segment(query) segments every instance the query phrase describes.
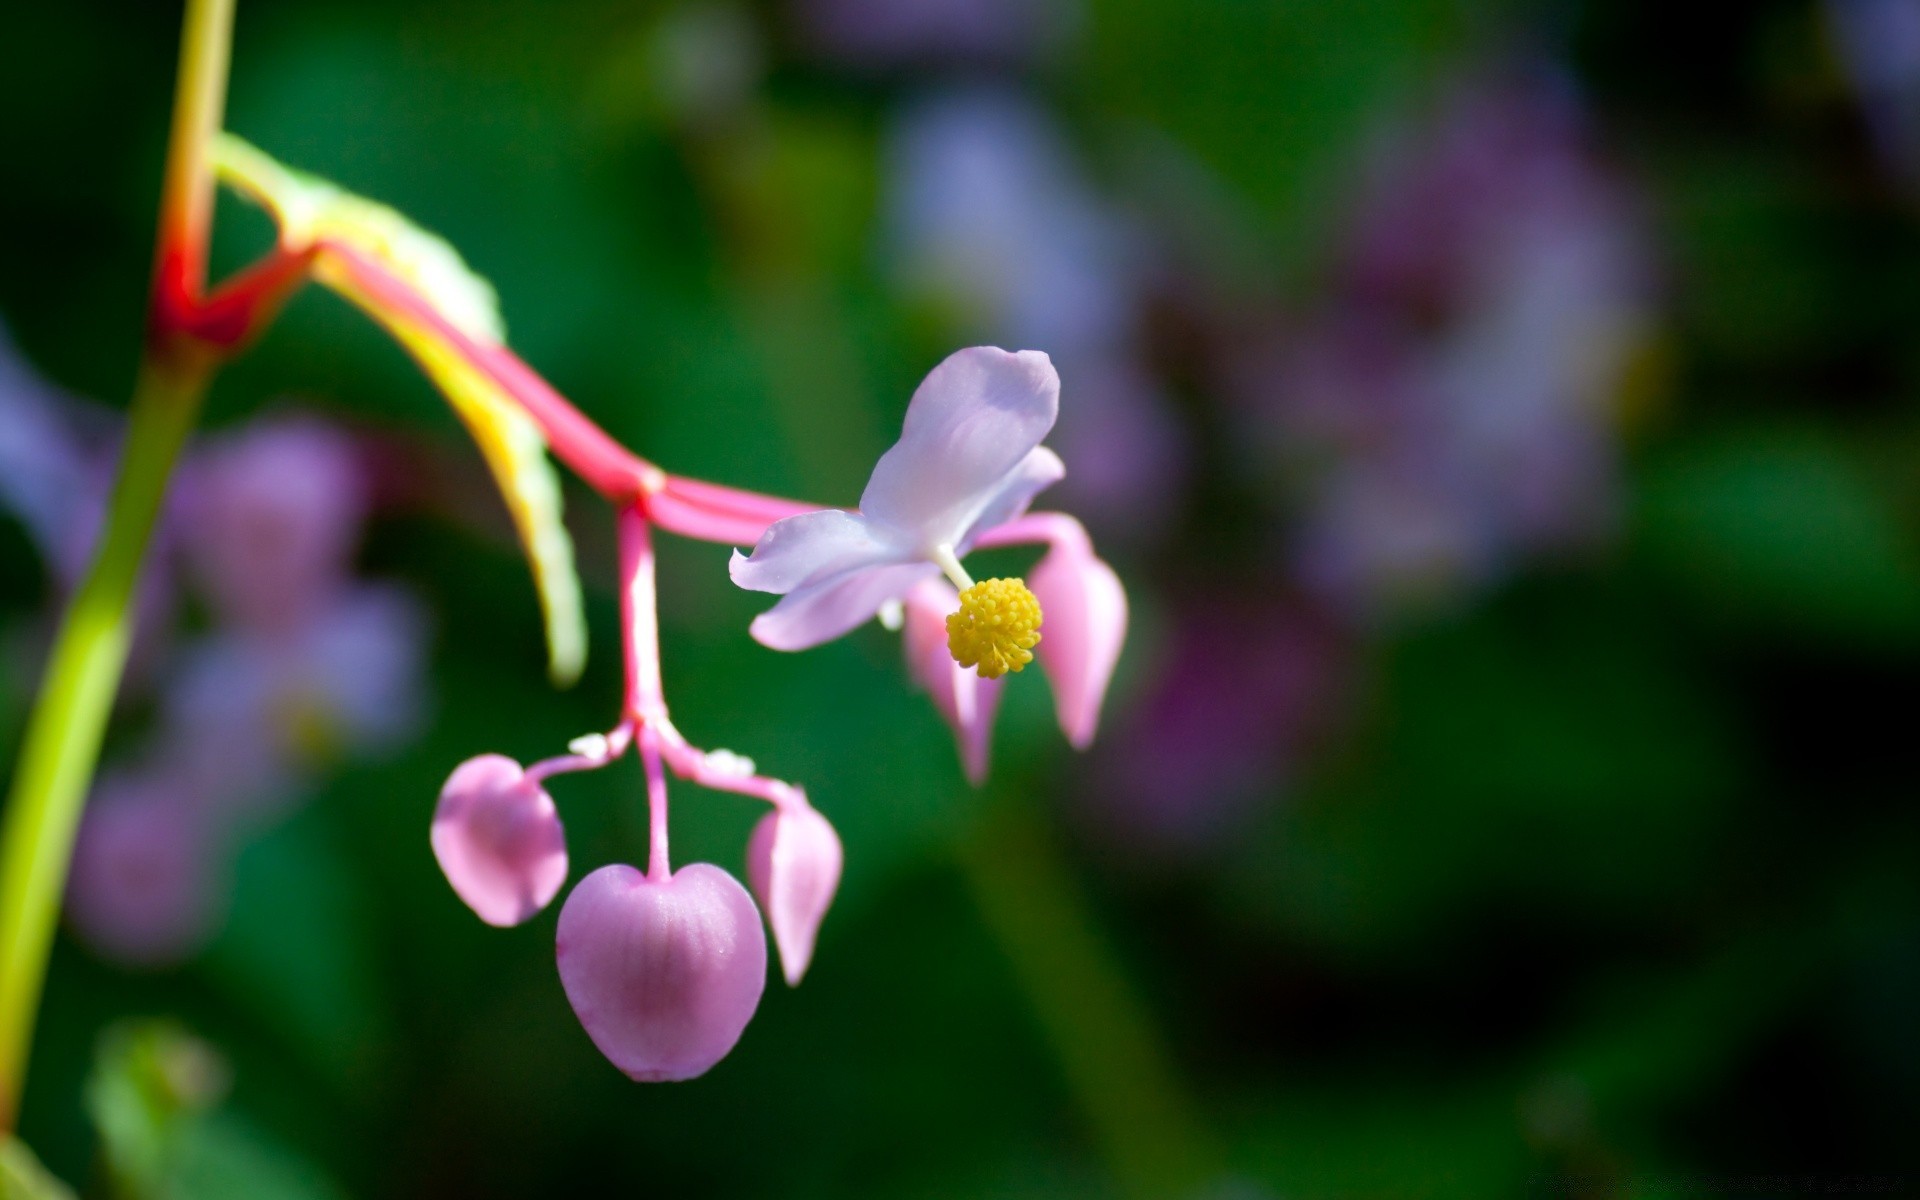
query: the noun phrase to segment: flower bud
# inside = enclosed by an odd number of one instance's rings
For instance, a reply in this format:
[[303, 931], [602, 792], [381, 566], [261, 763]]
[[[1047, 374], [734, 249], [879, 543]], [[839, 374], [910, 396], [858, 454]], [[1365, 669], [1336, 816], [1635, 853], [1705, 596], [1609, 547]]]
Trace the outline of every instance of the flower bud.
[[467, 760], [453, 772], [442, 791], [431, 828], [431, 843], [437, 860], [455, 892], [484, 922], [501, 927], [516, 925], [539, 913], [552, 899], [567, 876], [568, 862], [563, 830], [550, 796], [512, 760], [493, 753]]
[[762, 819], [751, 836], [747, 856], [749, 881], [768, 917], [788, 984], [797, 986], [809, 965], [820, 924], [834, 896], [842, 872], [843, 852], [837, 833], [822, 815], [810, 808], [777, 809]]
[[1125, 637], [1128, 608], [1123, 586], [1110, 566], [1093, 554], [1091, 547], [1083, 538], [1058, 540], [1030, 573], [1029, 585], [1048, 617], [1045, 636], [1034, 650], [1051, 682], [1059, 723], [1070, 743], [1083, 750], [1091, 743], [1098, 724], [1102, 703]]
[[703, 1075], [732, 1049], [757, 1007], [765, 983], [766, 947], [758, 913], [745, 889], [730, 874], [711, 864], [695, 863], [663, 880], [653, 880], [631, 866], [614, 864], [596, 870], [577, 885], [562, 908], [556, 938], [557, 965], [567, 998], [593, 1043], [618, 1069], [637, 1081], [680, 1081]]
[[955, 610], [958, 600], [953, 588], [941, 580], [921, 582], [905, 599], [904, 646], [909, 668], [916, 682], [929, 693], [938, 711], [954, 731], [957, 746], [967, 778], [977, 786], [985, 781], [988, 768], [992, 725], [1004, 683], [999, 679], [983, 679], [976, 671], [960, 666], [950, 653], [946, 616]]

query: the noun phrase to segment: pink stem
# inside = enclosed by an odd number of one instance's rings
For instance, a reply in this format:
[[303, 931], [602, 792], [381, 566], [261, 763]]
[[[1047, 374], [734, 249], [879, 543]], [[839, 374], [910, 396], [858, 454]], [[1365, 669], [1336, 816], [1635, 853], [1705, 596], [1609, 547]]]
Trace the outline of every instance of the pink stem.
[[626, 716], [643, 723], [665, 716], [665, 704], [660, 669], [654, 558], [650, 524], [639, 502], [623, 507], [617, 517], [622, 587], [621, 602], [626, 683]]
[[608, 501], [621, 506], [642, 504], [648, 517], [669, 531], [700, 540], [751, 546], [773, 521], [822, 507], [667, 474], [651, 463], [626, 449], [549, 385], [542, 377], [506, 347], [471, 336], [450, 322], [406, 281], [352, 246], [328, 240], [323, 246], [345, 269], [358, 287], [441, 337], [469, 363], [493, 380], [540, 426], [554, 454]]
[[648, 878], [655, 883], [666, 882], [671, 875], [668, 847], [668, 804], [667, 785], [655, 728], [649, 724], [642, 727], [639, 734], [639, 747], [647, 778], [650, 816]]
[[756, 797], [784, 810], [807, 805], [804, 791], [795, 785], [773, 778], [748, 772], [730, 771], [717, 766], [707, 753], [689, 744], [674, 726], [663, 716], [650, 725], [668, 765], [677, 776], [711, 789]]
[[679, 476], [668, 476], [664, 488], [648, 496], [649, 515], [663, 528], [687, 538], [739, 546], [752, 546], [773, 522], [824, 507], [750, 492]]
[[552, 775], [598, 769], [606, 766], [622, 757], [632, 742], [635, 725], [630, 718], [604, 736], [604, 746], [599, 752], [590, 754], [571, 753], [538, 761], [525, 769], [526, 778], [537, 783]]
[[611, 503], [630, 505], [664, 484], [664, 473], [620, 444], [556, 392], [542, 378], [507, 348], [472, 337], [449, 321], [405, 281], [352, 246], [329, 240], [322, 245], [345, 269], [357, 286], [445, 340], [468, 362], [504, 389], [541, 428], [554, 454]]

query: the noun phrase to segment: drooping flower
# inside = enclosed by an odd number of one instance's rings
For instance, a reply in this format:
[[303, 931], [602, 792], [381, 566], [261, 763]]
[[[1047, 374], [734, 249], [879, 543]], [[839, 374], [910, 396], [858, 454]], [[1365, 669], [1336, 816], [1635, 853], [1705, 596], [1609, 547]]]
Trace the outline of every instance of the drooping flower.
[[1021, 515], [1038, 492], [1064, 476], [1058, 456], [1040, 444], [1058, 416], [1059, 380], [1046, 353], [975, 347], [953, 353], [927, 376], [910, 401], [900, 440], [879, 459], [856, 512], [829, 509], [772, 523], [748, 557], [736, 552], [730, 565], [731, 579], [742, 588], [779, 594], [783, 599], [751, 624], [752, 636], [773, 649], [802, 650], [840, 636], [871, 618], [885, 603], [901, 601], [918, 584], [945, 572], [961, 590], [962, 612], [984, 607], [1001, 589], [975, 584], [958, 563], [984, 531]]
[[482, 920], [499, 928], [520, 924], [545, 908], [566, 878], [568, 863], [563, 829], [549, 794], [515, 762], [498, 754], [482, 754], [463, 763], [453, 772], [443, 789], [431, 827], [430, 841], [436, 857], [452, 888]]
[[766, 947], [758, 913], [746, 890], [728, 873], [712, 864], [694, 863], [664, 878], [653, 879], [632, 867], [616, 864], [597, 869], [573, 889], [561, 911], [556, 938], [556, 962], [567, 998], [592, 1041], [617, 1068], [637, 1081], [679, 1081], [701, 1076], [732, 1049], [756, 1009], [765, 983]]
[[983, 678], [958, 664], [949, 648], [945, 618], [958, 606], [958, 593], [942, 580], [925, 580], [905, 598], [903, 642], [910, 674], [931, 698], [936, 709], [954, 731], [963, 768], [969, 781], [977, 786], [984, 783], [988, 771], [991, 729], [1004, 683], [1000, 680]]
[[771, 811], [756, 827], [747, 846], [748, 878], [768, 917], [788, 984], [797, 987], [810, 962], [818, 930], [837, 889], [843, 865], [843, 851], [839, 837], [824, 817], [809, 807], [795, 805]]
[[1031, 589], [1043, 609], [1055, 615], [1036, 651], [1053, 690], [1059, 723], [1069, 742], [1083, 751], [1092, 743], [1104, 697], [1120, 654], [1128, 619], [1128, 606], [1124, 590], [1114, 569], [1095, 555], [1083, 531], [1074, 523], [1070, 530], [1079, 536], [1059, 536], [1031, 573]]

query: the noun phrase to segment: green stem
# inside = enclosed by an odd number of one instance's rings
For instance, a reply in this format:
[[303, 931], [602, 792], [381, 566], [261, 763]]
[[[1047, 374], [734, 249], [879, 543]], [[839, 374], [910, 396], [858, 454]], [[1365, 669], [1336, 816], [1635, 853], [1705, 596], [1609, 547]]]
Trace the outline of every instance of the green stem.
[[94, 563], [65, 613], [25, 735], [0, 839], [0, 1132], [11, 1128], [18, 1104], [34, 1020], [77, 824], [121, 675], [132, 634], [132, 600], [146, 546], [178, 452], [196, 417], [207, 380], [206, 371], [149, 365], [142, 370], [134, 397], [121, 468]]
[[1044, 824], [1026, 807], [1000, 802], [983, 814], [959, 853], [964, 872], [988, 925], [1008, 957], [1060, 1061], [1060, 1066], [1123, 1193], [1148, 1200], [1195, 1194], [1220, 1177], [1221, 1157], [1159, 1040], [1151, 1020], [1097, 926]]
[[79, 818], [133, 635], [131, 605], [146, 547], [175, 461], [196, 417], [218, 359], [183, 339], [177, 323], [202, 297], [212, 202], [209, 143], [222, 124], [234, 0], [187, 0], [160, 217], [147, 346], [132, 400], [119, 474], [91, 568], [66, 609], [24, 737], [0, 835], [0, 1136], [11, 1131], [16, 1123], [37, 1010]]

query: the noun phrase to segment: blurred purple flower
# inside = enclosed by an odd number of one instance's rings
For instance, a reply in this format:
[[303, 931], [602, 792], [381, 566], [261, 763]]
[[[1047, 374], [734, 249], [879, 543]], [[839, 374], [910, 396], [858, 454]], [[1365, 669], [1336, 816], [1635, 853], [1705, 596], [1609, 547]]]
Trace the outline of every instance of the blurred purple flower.
[[793, 0], [791, 13], [801, 41], [819, 57], [849, 67], [880, 70], [944, 63], [1017, 64], [1039, 59], [1065, 42], [1079, 23], [1079, 7], [1075, 0]]
[[1342, 706], [1349, 645], [1337, 630], [1308, 607], [1267, 596], [1203, 596], [1182, 605], [1147, 693], [1130, 707], [1099, 759], [1096, 785], [1082, 795], [1087, 820], [1146, 852], [1167, 857], [1214, 845], [1278, 792], [1298, 758], [1337, 721]]
[[336, 591], [346, 584], [367, 505], [367, 486], [351, 440], [341, 431], [310, 417], [284, 416], [259, 420], [196, 451], [183, 472], [181, 526], [196, 580], [225, 622], [268, 634], [302, 629], [337, 601]]
[[1185, 467], [1184, 435], [1137, 353], [1147, 251], [1143, 235], [1094, 190], [1079, 171], [1064, 135], [1041, 107], [1011, 87], [981, 85], [947, 91], [910, 104], [898, 115], [888, 136], [884, 162], [889, 255], [902, 288], [952, 315], [969, 340], [1048, 347], [1073, 400], [1064, 407], [1055, 440], [1076, 469], [1063, 485], [1064, 495], [1110, 532], [1144, 536], [1169, 519]]
[[1891, 171], [1909, 188], [1920, 186], [1920, 0], [1827, 0], [1824, 6], [1828, 29], [1841, 66], [1859, 100], [1875, 148]]
[[215, 931], [222, 915], [228, 850], [191, 791], [160, 774], [111, 772], [97, 780], [76, 840], [68, 889], [67, 917], [77, 933], [106, 956], [131, 965], [162, 965], [196, 951]]
[[1596, 162], [1575, 98], [1556, 79], [1539, 77], [1462, 89], [1423, 132], [1388, 140], [1359, 202], [1329, 308], [1239, 354], [1228, 375], [1256, 430], [1254, 471], [1269, 477], [1277, 460], [1304, 476], [1303, 519], [1293, 541], [1302, 582], [1344, 610], [1373, 615], [1465, 595], [1503, 576], [1518, 555], [1591, 541], [1610, 530], [1615, 502], [1614, 409], [1653, 319], [1653, 256], [1642, 213], [1628, 190]]
[[[369, 504], [369, 485], [349, 435], [311, 417], [266, 417], [190, 451], [181, 465], [179, 499], [165, 511], [143, 587], [134, 694], [150, 690], [158, 706], [153, 735], [137, 760], [104, 772], [83, 817], [67, 899], [74, 929], [108, 957], [142, 965], [174, 960], [195, 952], [214, 931], [231, 857], [243, 836], [284, 813], [319, 772], [341, 756], [384, 749], [416, 729], [422, 710], [425, 615], [416, 599], [396, 587], [359, 582], [351, 564]], [[0, 502], [16, 514], [46, 557], [56, 585], [70, 587], [84, 568], [111, 478], [116, 417], [51, 389], [16, 357], [0, 329]], [[175, 553], [183, 553], [215, 619], [212, 629], [181, 645], [167, 637], [179, 573], [168, 569]]]

